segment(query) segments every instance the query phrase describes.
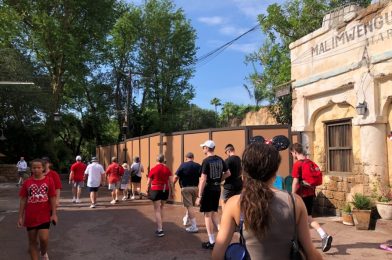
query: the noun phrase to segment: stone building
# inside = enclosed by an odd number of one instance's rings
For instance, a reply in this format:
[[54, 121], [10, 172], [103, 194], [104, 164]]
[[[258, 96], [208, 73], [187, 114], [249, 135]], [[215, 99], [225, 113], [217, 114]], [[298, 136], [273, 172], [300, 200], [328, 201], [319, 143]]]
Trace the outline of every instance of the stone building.
[[321, 28], [290, 44], [292, 69], [291, 76], [293, 81], [293, 116], [292, 131], [300, 131], [302, 143], [308, 148], [309, 155], [324, 171], [324, 184], [318, 188], [318, 205], [324, 214], [333, 214], [344, 205], [346, 201], [350, 201], [353, 194], [357, 192], [372, 195], [383, 185], [392, 185], [392, 142], [388, 139], [392, 126], [392, 1], [380, 1], [364, 9], [354, 5], [347, 6], [326, 15]]

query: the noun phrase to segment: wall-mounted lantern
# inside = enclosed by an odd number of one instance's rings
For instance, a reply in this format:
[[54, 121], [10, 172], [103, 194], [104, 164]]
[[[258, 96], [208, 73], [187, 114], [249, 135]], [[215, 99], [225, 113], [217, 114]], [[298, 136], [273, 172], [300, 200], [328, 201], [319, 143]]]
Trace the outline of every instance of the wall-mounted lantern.
[[53, 119], [55, 122], [59, 122], [61, 119], [61, 114], [59, 112], [55, 112], [54, 114], [53, 112]]
[[0, 129], [1, 132], [0, 141], [4, 141], [8, 139], [4, 136], [3, 129]]
[[359, 103], [356, 107], [356, 111], [358, 115], [365, 115], [367, 111], [367, 103], [364, 101], [363, 103]]

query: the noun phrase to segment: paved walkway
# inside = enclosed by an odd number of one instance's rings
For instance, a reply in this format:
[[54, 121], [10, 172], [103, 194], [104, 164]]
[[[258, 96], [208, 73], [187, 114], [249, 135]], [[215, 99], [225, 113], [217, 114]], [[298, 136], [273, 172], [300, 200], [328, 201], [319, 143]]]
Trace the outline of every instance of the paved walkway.
[[[81, 259], [85, 260], [94, 259], [210, 259], [210, 251], [201, 248], [201, 244], [207, 237], [202, 215], [198, 214], [197, 219], [200, 229], [199, 234], [187, 234], [181, 222], [184, 210], [180, 205], [167, 205], [165, 209], [164, 226], [166, 236], [159, 238], [154, 236], [155, 226], [153, 212], [151, 203], [147, 200], [121, 202], [114, 206], [109, 204], [109, 193], [104, 189], [100, 190], [99, 205], [96, 209], [89, 209], [88, 196], [87, 191], [83, 191], [83, 199], [81, 204], [74, 204], [70, 203], [71, 194], [69, 185], [64, 183], [58, 225], [50, 229], [49, 255], [51, 259]], [[378, 248], [380, 243], [392, 242], [392, 221], [379, 221], [375, 231], [359, 231], [352, 227], [341, 224], [338, 218], [316, 218], [330, 234], [334, 236], [333, 248], [322, 256], [326, 259], [392, 259], [392, 254]], [[14, 184], [0, 184], [0, 259], [28, 259], [27, 248], [27, 238], [25, 230], [16, 228], [18, 201], [17, 195], [18, 189]], [[313, 229], [311, 232], [314, 243], [319, 250], [321, 241]]]

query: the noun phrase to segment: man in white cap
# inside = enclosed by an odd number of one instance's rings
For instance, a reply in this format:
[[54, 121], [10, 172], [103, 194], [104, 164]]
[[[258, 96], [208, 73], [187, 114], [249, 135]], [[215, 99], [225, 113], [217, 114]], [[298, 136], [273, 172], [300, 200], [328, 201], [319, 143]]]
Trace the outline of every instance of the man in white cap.
[[199, 186], [198, 198], [196, 200], [196, 204], [200, 204], [200, 212], [204, 212], [205, 223], [209, 240], [202, 243], [202, 248], [209, 249], [213, 249], [215, 242], [215, 236], [214, 231], [215, 229], [219, 230], [219, 218], [218, 211], [221, 189], [220, 185], [223, 180], [230, 176], [230, 172], [226, 164], [222, 158], [214, 154], [215, 144], [212, 140], [208, 140], [199, 146], [201, 146], [205, 155], [208, 156], [202, 161], [201, 176]]
[[82, 162], [82, 157], [78, 155], [75, 160], [77, 161], [71, 166], [69, 178], [69, 183], [71, 184], [72, 182], [72, 189], [73, 197], [72, 202], [75, 203], [80, 203], [81, 188], [84, 187], [84, 174], [87, 166]]
[[101, 164], [99, 164], [97, 159], [98, 158], [94, 157], [92, 159], [92, 163], [88, 165], [86, 169], [84, 174], [87, 175], [87, 186], [89, 190], [91, 203], [90, 208], [95, 208], [96, 206], [97, 198], [98, 194], [98, 190], [101, 185], [104, 185], [105, 179], [105, 173], [104, 169]]

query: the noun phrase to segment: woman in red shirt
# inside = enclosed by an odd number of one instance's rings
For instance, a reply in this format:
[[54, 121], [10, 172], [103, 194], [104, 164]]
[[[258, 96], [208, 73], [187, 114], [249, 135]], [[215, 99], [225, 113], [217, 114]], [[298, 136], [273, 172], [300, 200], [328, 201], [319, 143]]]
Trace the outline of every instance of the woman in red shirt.
[[149, 194], [149, 198], [153, 201], [155, 216], [157, 224], [157, 231], [154, 233], [159, 237], [164, 236], [162, 225], [162, 218], [163, 208], [166, 201], [169, 197], [172, 198], [173, 184], [173, 178], [172, 174], [170, 170], [164, 163], [164, 155], [160, 154], [157, 158], [157, 165], [153, 167], [150, 171], [148, 176], [147, 187], [147, 193]]

